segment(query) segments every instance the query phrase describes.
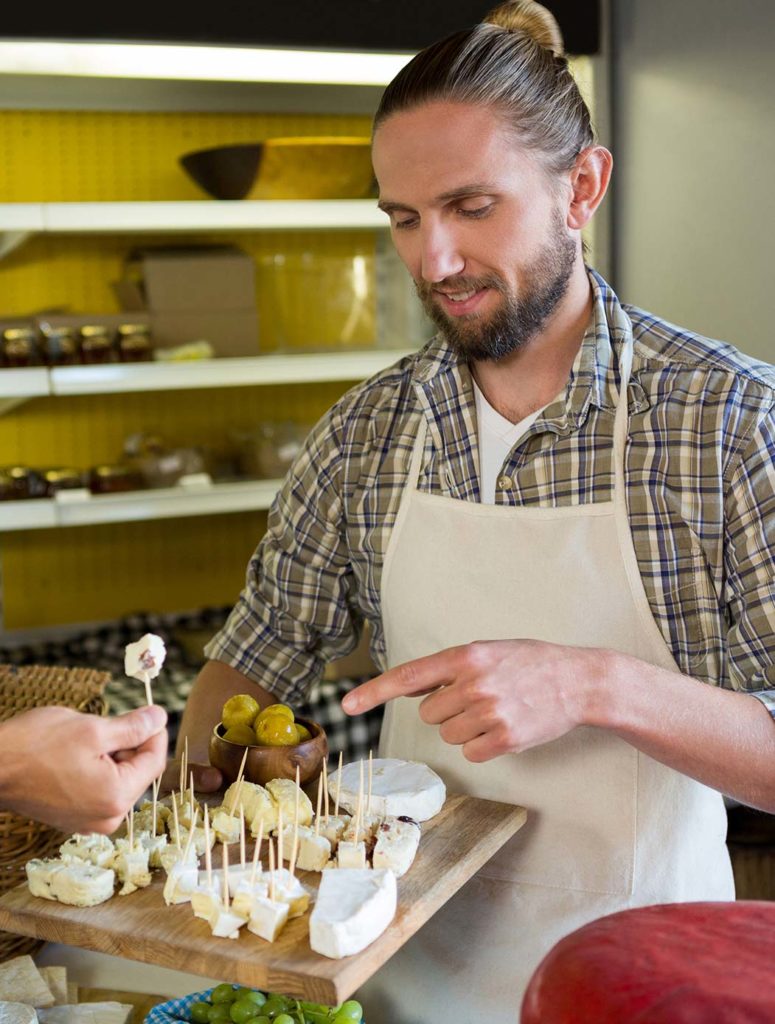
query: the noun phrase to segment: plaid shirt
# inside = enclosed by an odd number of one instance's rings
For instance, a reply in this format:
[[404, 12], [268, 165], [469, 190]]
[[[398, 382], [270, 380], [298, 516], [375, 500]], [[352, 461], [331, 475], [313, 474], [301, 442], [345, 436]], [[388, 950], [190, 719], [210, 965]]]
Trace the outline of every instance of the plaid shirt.
[[[634, 359], [628, 393], [630, 422], [625, 471], [629, 517], [638, 564], [653, 616], [681, 671], [702, 681], [754, 694], [775, 714], [775, 370], [720, 342], [707, 340], [620, 302], [600, 276], [590, 270], [594, 312], [564, 393], [544, 409], [509, 455], [498, 480], [512, 485], [496, 492], [496, 504], [551, 507], [610, 501], [613, 482], [612, 449], [620, 346], [629, 335], [634, 338]], [[473, 385], [468, 367], [437, 337], [416, 353], [349, 391], [315, 427], [271, 508], [267, 531], [249, 565], [246, 586], [226, 625], [205, 649], [208, 657], [227, 662], [289, 703], [302, 703], [328, 662], [353, 650], [365, 621], [370, 622], [373, 660], [382, 668], [387, 663], [380, 605], [381, 573], [421, 417], [429, 424], [418, 487], [428, 493], [479, 502], [477, 431]]]

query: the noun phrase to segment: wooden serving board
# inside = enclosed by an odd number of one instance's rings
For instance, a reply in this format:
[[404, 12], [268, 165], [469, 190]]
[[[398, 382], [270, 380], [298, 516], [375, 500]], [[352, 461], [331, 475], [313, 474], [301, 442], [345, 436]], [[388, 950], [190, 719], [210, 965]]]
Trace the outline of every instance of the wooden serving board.
[[[162, 899], [163, 873], [157, 870], [151, 886], [91, 908], [77, 908], [30, 896], [26, 883], [13, 889], [0, 898], [0, 929], [255, 987], [331, 1005], [341, 1003], [380, 968], [421, 926], [519, 830], [526, 820], [525, 808], [461, 795], [449, 796], [439, 814], [424, 824], [420, 846], [412, 867], [398, 882], [398, 905], [396, 915], [387, 930], [361, 953], [335, 961], [313, 952], [309, 946], [309, 913], [290, 921], [276, 941], [270, 944], [242, 928], [238, 940], [213, 938], [206, 922], [194, 917], [189, 903], [166, 907]], [[298, 876], [310, 889], [316, 889], [321, 875], [302, 871]]]

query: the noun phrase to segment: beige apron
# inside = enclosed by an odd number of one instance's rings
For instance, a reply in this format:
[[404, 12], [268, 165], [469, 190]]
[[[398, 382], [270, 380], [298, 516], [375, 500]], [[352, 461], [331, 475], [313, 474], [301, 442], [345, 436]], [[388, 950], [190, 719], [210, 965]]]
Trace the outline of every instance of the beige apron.
[[[443, 777], [449, 790], [524, 805], [529, 809], [528, 823], [362, 990], [367, 1024], [499, 1024], [517, 1019], [522, 992], [537, 963], [559, 938], [590, 920], [624, 908], [658, 902], [735, 898], [726, 842], [726, 816], [720, 794], [660, 764], [607, 731], [585, 726], [538, 748], [474, 765], [419, 719], [417, 699], [398, 698], [386, 709], [380, 755], [425, 761]], [[613, 648], [670, 670], [679, 670], [651, 614], [638, 569], [625, 504], [624, 456], [628, 425], [627, 390], [632, 354], [632, 338], [624, 341], [614, 437], [615, 486], [611, 502], [554, 508], [488, 506], [417, 491], [425, 435], [424, 421], [416, 441], [408, 479], [383, 569], [382, 605], [390, 666], [468, 641], [522, 637], [562, 644]]]

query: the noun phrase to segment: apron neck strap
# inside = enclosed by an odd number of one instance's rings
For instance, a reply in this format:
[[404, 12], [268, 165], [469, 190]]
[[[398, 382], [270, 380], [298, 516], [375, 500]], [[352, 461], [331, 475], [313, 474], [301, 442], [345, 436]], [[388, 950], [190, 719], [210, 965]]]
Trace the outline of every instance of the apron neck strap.
[[613, 460], [614, 464], [614, 499], [620, 502], [625, 501], [625, 480], [624, 476], [625, 462], [625, 452], [628, 433], [629, 420], [628, 399], [628, 386], [631, 370], [634, 346], [632, 337], [626, 337], [621, 346], [619, 359], [620, 381], [615, 417], [614, 432]]

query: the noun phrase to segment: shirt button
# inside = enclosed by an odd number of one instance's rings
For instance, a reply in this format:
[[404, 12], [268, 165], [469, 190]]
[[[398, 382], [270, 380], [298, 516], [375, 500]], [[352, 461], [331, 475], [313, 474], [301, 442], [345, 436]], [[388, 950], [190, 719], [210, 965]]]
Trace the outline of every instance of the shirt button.
[[499, 489], [504, 490], [510, 490], [514, 484], [512, 480], [509, 476], [503, 475], [499, 477], [497, 482]]

